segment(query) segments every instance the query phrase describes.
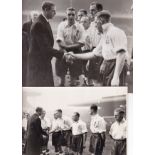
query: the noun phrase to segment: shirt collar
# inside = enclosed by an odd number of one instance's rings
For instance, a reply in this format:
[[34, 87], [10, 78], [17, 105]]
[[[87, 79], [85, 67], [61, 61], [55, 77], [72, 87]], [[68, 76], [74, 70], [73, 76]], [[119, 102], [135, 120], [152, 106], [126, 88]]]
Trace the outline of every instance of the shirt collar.
[[108, 30], [112, 25], [113, 27], [113, 24], [111, 23], [107, 23], [102, 25], [103, 31], [104, 32]]
[[116, 122], [119, 124], [121, 124], [126, 123], [124, 122], [126, 121], [124, 117], [121, 122]]
[[94, 119], [98, 117], [100, 115], [96, 114], [91, 117]]
[[73, 25], [70, 26], [68, 23], [68, 21], [65, 21], [65, 28], [69, 27], [76, 26], [77, 22], [75, 21]]
[[42, 15], [45, 19], [48, 23], [49, 21], [44, 15], [43, 13]]

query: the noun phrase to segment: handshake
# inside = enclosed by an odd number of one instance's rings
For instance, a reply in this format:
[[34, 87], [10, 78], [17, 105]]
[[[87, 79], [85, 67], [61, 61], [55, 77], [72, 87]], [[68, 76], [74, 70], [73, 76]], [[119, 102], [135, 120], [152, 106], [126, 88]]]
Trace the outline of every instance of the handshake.
[[64, 59], [65, 59], [67, 63], [73, 64], [73, 62], [76, 58], [74, 53], [72, 52], [67, 52], [69, 53], [65, 52], [64, 55]]

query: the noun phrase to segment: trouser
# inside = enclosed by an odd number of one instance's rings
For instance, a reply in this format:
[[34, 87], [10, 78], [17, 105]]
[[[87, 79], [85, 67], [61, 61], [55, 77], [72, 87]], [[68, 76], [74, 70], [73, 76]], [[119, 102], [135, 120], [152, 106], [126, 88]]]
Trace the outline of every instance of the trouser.
[[[48, 143], [49, 139], [49, 135], [47, 134], [48, 135], [44, 135], [42, 139], [42, 155], [49, 155]], [[43, 130], [46, 131], [48, 130]]]
[[91, 138], [90, 136], [90, 141], [89, 152], [91, 152], [93, 154], [98, 155], [102, 155], [103, 150], [105, 143], [105, 135], [103, 139], [102, 135], [99, 133], [92, 133]]
[[54, 132], [52, 135], [52, 143], [55, 149], [55, 152], [58, 153], [62, 153], [63, 152], [62, 149], [62, 133], [60, 132]]
[[82, 134], [80, 135], [74, 135], [73, 134], [72, 139], [71, 148], [73, 152], [74, 150], [74, 152], [82, 154], [83, 150], [83, 135]]
[[114, 155], [126, 155], [126, 139], [122, 140], [114, 140]]
[[[111, 59], [113, 60], [104, 60], [102, 64], [104, 67], [103, 66], [104, 70], [102, 76], [102, 82], [103, 86], [111, 86], [111, 82], [114, 74], [116, 63], [116, 59]], [[126, 80], [127, 68], [126, 64], [125, 64], [119, 78], [120, 80], [120, 84], [118, 85], [122, 86], [125, 86]]]

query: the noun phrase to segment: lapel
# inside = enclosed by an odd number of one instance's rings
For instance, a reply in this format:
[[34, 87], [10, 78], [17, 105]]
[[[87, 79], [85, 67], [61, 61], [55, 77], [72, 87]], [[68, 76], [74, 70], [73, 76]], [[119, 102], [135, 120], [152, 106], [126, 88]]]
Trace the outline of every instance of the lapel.
[[43, 24], [48, 31], [48, 33], [50, 36], [53, 43], [54, 43], [53, 33], [50, 25], [49, 22], [48, 23], [42, 14], [39, 16], [39, 19]]

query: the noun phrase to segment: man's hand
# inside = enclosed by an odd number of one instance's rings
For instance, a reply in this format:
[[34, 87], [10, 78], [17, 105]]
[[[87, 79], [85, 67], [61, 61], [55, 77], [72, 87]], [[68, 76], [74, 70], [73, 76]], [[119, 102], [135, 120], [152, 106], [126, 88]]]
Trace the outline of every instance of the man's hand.
[[111, 82], [111, 86], [119, 86], [119, 77], [113, 77], [112, 81]]
[[72, 64], [74, 59], [74, 57], [70, 54], [71, 52], [67, 53], [65, 53], [64, 56], [65, 59], [67, 63], [68, 63]]

